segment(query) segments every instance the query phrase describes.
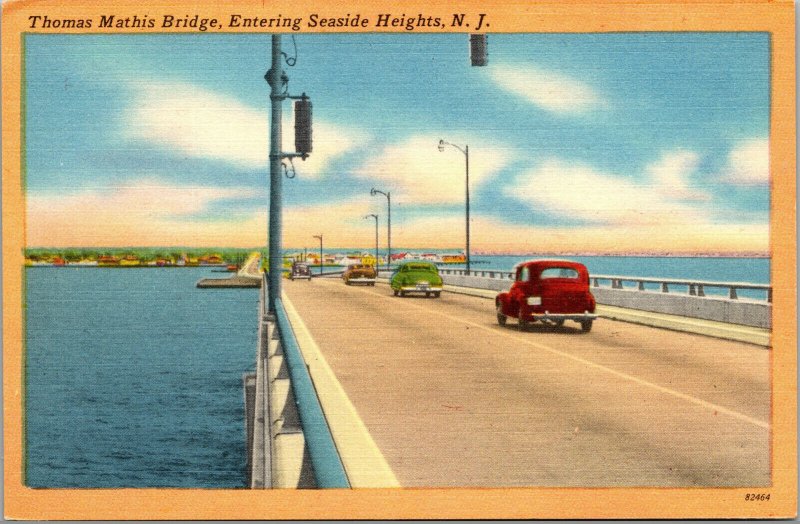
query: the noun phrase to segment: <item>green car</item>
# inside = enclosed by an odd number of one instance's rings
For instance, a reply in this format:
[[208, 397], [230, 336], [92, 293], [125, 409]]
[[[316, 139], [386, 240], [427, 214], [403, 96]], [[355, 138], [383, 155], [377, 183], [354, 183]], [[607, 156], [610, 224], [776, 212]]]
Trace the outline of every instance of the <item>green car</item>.
[[390, 284], [395, 296], [404, 296], [409, 293], [424, 293], [426, 297], [434, 296], [439, 297], [442, 290], [442, 279], [439, 275], [437, 267], [433, 264], [425, 262], [408, 262], [401, 265], [396, 269], [391, 278]]

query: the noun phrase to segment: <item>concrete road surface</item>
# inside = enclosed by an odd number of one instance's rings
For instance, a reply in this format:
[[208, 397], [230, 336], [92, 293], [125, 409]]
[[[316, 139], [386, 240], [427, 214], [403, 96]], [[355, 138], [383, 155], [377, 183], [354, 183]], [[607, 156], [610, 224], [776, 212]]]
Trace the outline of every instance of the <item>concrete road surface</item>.
[[284, 290], [300, 314], [402, 487], [462, 486], [765, 486], [770, 484], [770, 351], [753, 345], [599, 319], [590, 334], [581, 333], [578, 324], [569, 322], [562, 328], [535, 327], [521, 333], [512, 319], [506, 327], [497, 326], [492, 300], [446, 293], [440, 298], [394, 297], [387, 285], [351, 288], [338, 279], [315, 278], [310, 281], [284, 282]]

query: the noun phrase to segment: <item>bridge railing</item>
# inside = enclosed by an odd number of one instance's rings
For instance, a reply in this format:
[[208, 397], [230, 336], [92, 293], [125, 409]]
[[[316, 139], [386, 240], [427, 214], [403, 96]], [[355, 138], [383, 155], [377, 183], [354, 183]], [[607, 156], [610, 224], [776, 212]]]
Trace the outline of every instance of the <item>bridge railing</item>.
[[[349, 488], [350, 484], [319, 400], [317, 392], [310, 375], [281, 298], [275, 298], [275, 326], [289, 377], [301, 428], [310, 460], [317, 488]], [[262, 307], [266, 312], [266, 293], [262, 293]], [[266, 274], [262, 281], [262, 290], [266, 290], [267, 283]]]
[[344, 468], [319, 401], [318, 397], [281, 299], [277, 298], [275, 302], [275, 313], [279, 336], [291, 381], [291, 385], [313, 469], [318, 488], [346, 488], [350, 487]]
[[[743, 282], [728, 282], [629, 276], [607, 275], [590, 275], [591, 285], [596, 288], [629, 289], [641, 291], [658, 290], [664, 293], [685, 294], [692, 296], [704, 297], [708, 288], [723, 290], [729, 299], [738, 300], [741, 290], [755, 290], [763, 293], [762, 301], [772, 303], [772, 285]], [[515, 278], [513, 272], [494, 270], [473, 270], [468, 274], [466, 270], [454, 269], [439, 269], [440, 275], [469, 276], [511, 281]]]
[[625, 284], [632, 284], [631, 288], [641, 291], [647, 290], [647, 284], [653, 284], [664, 293], [676, 292], [671, 287], [678, 287], [689, 295], [702, 297], [706, 295], [706, 288], [724, 289], [728, 298], [732, 300], [738, 300], [740, 290], [752, 290], [763, 291], [763, 301], [772, 303], [772, 286], [767, 284], [761, 284], [742, 282], [729, 282], [658, 278], [627, 276], [599, 275], [590, 275], [592, 287], [601, 287], [600, 282], [608, 282], [611, 289], [628, 289]]
[[513, 280], [514, 276], [512, 272], [497, 270], [471, 270], [468, 274], [466, 270], [456, 269], [439, 269], [439, 274], [454, 275], [473, 276], [489, 278], [494, 278], [502, 280]]

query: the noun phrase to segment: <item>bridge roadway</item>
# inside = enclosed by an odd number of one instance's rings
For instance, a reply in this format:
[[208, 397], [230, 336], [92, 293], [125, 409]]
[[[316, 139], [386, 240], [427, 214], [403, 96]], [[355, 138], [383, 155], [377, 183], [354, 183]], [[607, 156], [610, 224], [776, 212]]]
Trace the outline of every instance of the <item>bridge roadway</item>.
[[441, 298], [394, 297], [385, 283], [370, 287], [345, 286], [340, 279], [316, 278], [311, 281], [284, 281], [284, 291], [298, 312], [402, 487], [495, 486], [765, 486], [770, 484], [770, 350], [753, 345], [599, 319], [590, 334], [582, 334], [575, 322], [560, 328], [536, 327], [521, 333], [511, 320], [506, 328], [497, 325], [491, 299], [444, 293]]

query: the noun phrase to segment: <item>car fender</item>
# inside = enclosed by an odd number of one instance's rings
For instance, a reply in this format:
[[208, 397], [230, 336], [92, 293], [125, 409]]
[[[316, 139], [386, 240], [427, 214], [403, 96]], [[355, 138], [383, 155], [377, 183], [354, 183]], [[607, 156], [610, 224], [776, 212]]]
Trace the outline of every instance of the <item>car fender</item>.
[[508, 292], [504, 292], [497, 295], [496, 300], [496, 306], [499, 305], [504, 315], [508, 315], [512, 314], [510, 306], [510, 299], [509, 301], [510, 296]]

